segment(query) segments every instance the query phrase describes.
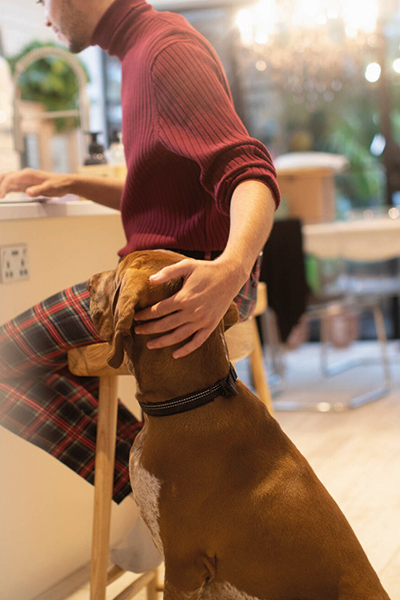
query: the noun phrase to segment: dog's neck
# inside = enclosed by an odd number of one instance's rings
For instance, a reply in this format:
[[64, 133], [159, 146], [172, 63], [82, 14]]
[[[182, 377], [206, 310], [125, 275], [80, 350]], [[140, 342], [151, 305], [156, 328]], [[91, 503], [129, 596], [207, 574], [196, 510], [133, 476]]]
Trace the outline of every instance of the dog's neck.
[[223, 325], [221, 322], [218, 327], [203, 344], [202, 346], [187, 356], [175, 360], [172, 355], [178, 346], [169, 347], [156, 350], [149, 350], [146, 345], [150, 338], [144, 335], [135, 335], [132, 346], [127, 352], [131, 368], [134, 372], [137, 382], [138, 389], [137, 398], [140, 402], [160, 402], [189, 394], [212, 385], [217, 381], [227, 376], [229, 371], [229, 359], [223, 331]]

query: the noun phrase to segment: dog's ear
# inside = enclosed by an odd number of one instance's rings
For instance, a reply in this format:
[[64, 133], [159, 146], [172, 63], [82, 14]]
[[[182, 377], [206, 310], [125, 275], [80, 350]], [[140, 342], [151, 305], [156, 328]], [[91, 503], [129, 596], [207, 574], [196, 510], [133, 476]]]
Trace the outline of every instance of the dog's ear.
[[224, 331], [228, 330], [231, 327], [239, 321], [239, 312], [237, 306], [235, 302], [232, 302], [224, 316], [223, 321], [224, 327]]
[[116, 294], [113, 301], [113, 334], [111, 342], [111, 350], [107, 360], [108, 364], [114, 368], [119, 368], [124, 359], [124, 351], [127, 344], [132, 342], [132, 335], [131, 330], [137, 306], [143, 302], [143, 296], [146, 296], [146, 292], [149, 285], [148, 277], [136, 269], [129, 269], [124, 272], [118, 285]]
[[134, 266], [130, 268], [117, 270], [117, 275], [120, 279], [117, 294], [114, 298], [113, 305], [113, 335], [111, 343], [112, 348], [107, 360], [108, 364], [114, 368], [119, 368], [124, 359], [124, 351], [129, 351], [133, 342], [132, 329], [135, 313], [139, 310], [152, 305], [167, 297], [171, 296], [181, 289], [183, 280], [181, 278], [172, 280], [163, 284], [151, 284], [149, 280], [149, 273], [145, 270], [140, 270]]
[[145, 288], [145, 283], [139, 271], [135, 271], [135, 277], [126, 276], [127, 270], [122, 271], [117, 269], [100, 273], [93, 275], [87, 283], [87, 288], [90, 293], [90, 314], [92, 322], [101, 339], [111, 344], [111, 351], [106, 362], [111, 366], [117, 368], [122, 364], [124, 357], [124, 339], [131, 336], [130, 332], [135, 312], [135, 308], [140, 298], [140, 290]]
[[112, 306], [113, 298], [115, 294], [115, 270], [111, 270], [99, 273], [92, 276], [86, 285], [87, 289], [90, 293], [90, 314], [92, 322], [101, 339], [110, 343], [113, 337], [114, 328]]

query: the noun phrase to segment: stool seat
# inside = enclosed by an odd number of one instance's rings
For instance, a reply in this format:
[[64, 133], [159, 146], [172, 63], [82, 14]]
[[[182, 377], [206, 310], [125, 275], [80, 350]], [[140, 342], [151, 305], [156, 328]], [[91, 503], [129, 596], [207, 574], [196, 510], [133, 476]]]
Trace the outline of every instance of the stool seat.
[[[110, 348], [107, 343], [98, 343], [73, 349], [68, 352], [68, 363], [71, 373], [78, 376], [99, 376], [100, 380], [95, 468], [94, 516], [93, 525], [90, 600], [106, 600], [106, 586], [125, 572], [118, 567], [113, 567], [107, 574], [114, 467], [118, 397], [118, 375], [130, 375], [125, 362], [117, 369], [112, 368], [106, 363]], [[272, 414], [272, 403], [264, 371], [262, 350], [255, 318], [235, 324], [225, 334], [231, 361], [234, 362], [248, 356], [250, 360], [251, 371], [256, 392]], [[145, 586], [148, 600], [156, 600], [159, 588], [157, 584], [157, 572], [155, 571], [143, 575], [117, 596], [116, 600], [127, 600], [137, 594]], [[261, 314], [267, 309], [267, 299], [266, 284], [259, 283], [254, 317]]]
[[109, 376], [130, 375], [125, 360], [118, 369], [114, 369], [107, 364], [107, 358], [110, 352], [110, 348], [109, 343], [102, 342], [86, 346], [75, 348], [68, 352], [68, 362], [69, 370], [74, 374], [80, 376]]
[[[74, 374], [80, 376], [104, 376], [108, 375], [113, 376], [126, 375], [130, 374], [128, 370], [125, 362], [117, 369], [110, 367], [107, 363], [107, 358], [110, 351], [109, 343], [100, 343], [74, 348], [68, 352], [68, 360], [69, 370]], [[254, 348], [255, 343], [253, 318], [236, 324], [225, 333], [226, 340], [231, 361], [235, 362], [250, 355]], [[267, 297], [266, 284], [260, 281], [257, 291], [257, 301], [253, 317], [260, 316], [267, 309]]]

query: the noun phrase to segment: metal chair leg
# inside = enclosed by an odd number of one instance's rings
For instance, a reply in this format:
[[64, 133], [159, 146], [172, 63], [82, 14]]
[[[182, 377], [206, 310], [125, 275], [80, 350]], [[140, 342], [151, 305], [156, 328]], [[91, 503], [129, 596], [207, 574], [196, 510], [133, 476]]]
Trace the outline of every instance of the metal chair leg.
[[274, 398], [283, 393], [286, 386], [286, 367], [284, 359], [284, 352], [282, 343], [280, 337], [275, 312], [268, 308], [260, 317], [261, 324], [263, 335], [270, 357], [272, 369], [272, 373], [268, 377], [268, 381], [272, 398]]
[[[345, 406], [345, 408], [355, 408], [386, 396], [390, 392], [391, 380], [390, 367], [387, 352], [387, 338], [382, 310], [378, 303], [368, 306], [373, 313], [377, 336], [380, 345], [382, 366], [383, 370], [383, 385], [375, 389], [355, 397], [350, 400]], [[327, 319], [321, 318], [321, 370], [326, 377], [334, 376], [355, 367], [375, 363], [375, 361], [368, 359], [350, 359], [333, 365], [329, 365], [328, 360], [328, 352], [329, 344], [327, 326]], [[339, 403], [340, 410], [342, 410], [343, 403]]]
[[[383, 381], [382, 385], [375, 389], [366, 393], [356, 396], [348, 401], [326, 402], [325, 401], [304, 403], [299, 401], [285, 401], [284, 399], [274, 400], [274, 406], [275, 410], [291, 411], [300, 410], [307, 411], [328, 412], [332, 411], [337, 412], [355, 408], [379, 399], [390, 393], [391, 381], [390, 367], [387, 352], [387, 338], [382, 310], [377, 301], [372, 303], [372, 301], [364, 304], [363, 308], [368, 308], [373, 311], [376, 330], [381, 352], [381, 359], [383, 370]], [[321, 367], [322, 371], [325, 376], [332, 376], [354, 367], [367, 364], [376, 363], [374, 360], [364, 359], [349, 360], [332, 365], [329, 365], [328, 358], [328, 349], [330, 345], [329, 341], [327, 320], [325, 319], [324, 309], [320, 309], [312, 314], [311, 319], [321, 319]], [[346, 306], [337, 305], [331, 308], [330, 314], [339, 314], [346, 310]]]

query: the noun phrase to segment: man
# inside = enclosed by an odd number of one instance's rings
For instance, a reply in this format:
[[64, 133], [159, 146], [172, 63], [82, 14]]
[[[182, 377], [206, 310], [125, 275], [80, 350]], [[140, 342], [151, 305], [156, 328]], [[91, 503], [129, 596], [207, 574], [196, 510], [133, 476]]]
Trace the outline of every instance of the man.
[[[139, 249], [166, 248], [183, 252], [189, 258], [154, 275], [152, 281], [160, 283], [176, 277], [184, 277], [183, 287], [176, 295], [138, 313], [137, 319], [145, 322], [136, 328], [136, 332], [161, 334], [147, 345], [153, 349], [178, 344], [173, 356], [178, 359], [199, 347], [211, 334], [235, 297], [242, 319], [248, 317], [254, 304], [258, 276], [256, 270], [257, 258], [269, 234], [279, 196], [274, 169], [269, 153], [263, 145], [250, 137], [235, 113], [228, 85], [219, 59], [207, 41], [179, 15], [158, 12], [142, 0], [43, 0], [46, 26], [52, 27], [71, 52], [79, 52], [90, 45], [97, 45], [120, 58], [122, 65], [123, 134], [128, 171], [126, 183], [69, 175], [51, 174], [29, 169], [0, 176], [0, 198], [10, 191], [23, 190], [29, 195], [59, 196], [74, 193], [120, 210], [128, 244], [118, 252], [122, 256]], [[66, 354], [69, 348], [100, 341], [88, 317], [88, 293], [82, 283], [47, 300], [0, 328], [0, 424], [49, 452], [92, 483], [98, 381], [73, 377], [67, 369]], [[141, 426], [125, 407], [119, 406], [114, 498], [119, 503], [130, 491], [127, 465], [130, 445]]]

